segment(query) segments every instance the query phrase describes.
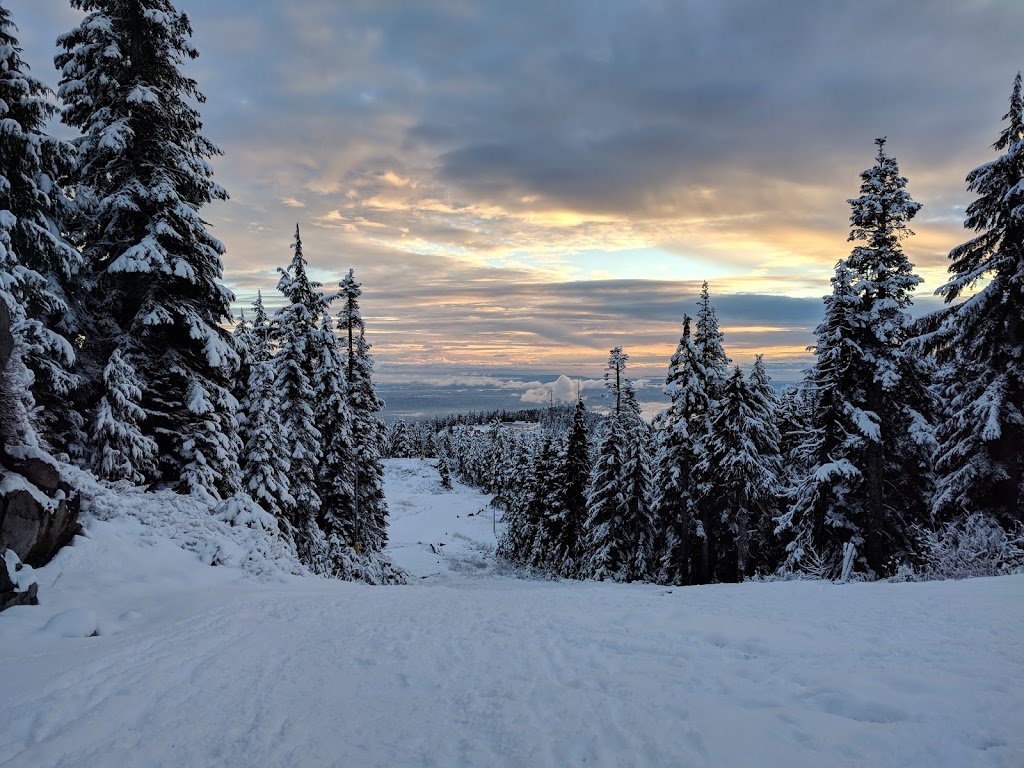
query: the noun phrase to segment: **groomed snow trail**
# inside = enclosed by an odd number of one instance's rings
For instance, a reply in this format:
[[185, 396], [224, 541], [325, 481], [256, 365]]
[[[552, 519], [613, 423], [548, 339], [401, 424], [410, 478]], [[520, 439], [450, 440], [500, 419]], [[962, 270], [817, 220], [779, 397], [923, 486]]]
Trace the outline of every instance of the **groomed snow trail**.
[[392, 512], [391, 555], [416, 576], [408, 587], [375, 587], [290, 577], [271, 583], [252, 582], [235, 569], [203, 567], [197, 558], [130, 521], [92, 522], [89, 535], [37, 573], [44, 605], [0, 614], [0, 766], [198, 766], [895, 766], [1024, 766], [1024, 577], [923, 584], [826, 584], [802, 582], [675, 588], [519, 579], [492, 558], [494, 536], [485, 498], [466, 488], [444, 493], [429, 462], [389, 461], [387, 494]]

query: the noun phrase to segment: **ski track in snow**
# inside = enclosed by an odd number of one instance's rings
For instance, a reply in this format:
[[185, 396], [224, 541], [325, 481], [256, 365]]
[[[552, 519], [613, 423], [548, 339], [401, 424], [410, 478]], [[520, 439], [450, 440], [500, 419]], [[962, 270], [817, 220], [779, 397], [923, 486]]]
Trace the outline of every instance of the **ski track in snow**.
[[[231, 568], [212, 568], [133, 521], [91, 522], [88, 535], [37, 572], [43, 605], [11, 609], [0, 616], [0, 766], [176, 766], [865, 766], [980, 767], [1021, 768], [1024, 756], [1024, 577], [918, 584], [830, 584], [799, 582], [673, 588], [527, 579], [494, 560], [492, 523], [486, 497], [462, 486], [444, 493], [431, 463], [396, 459], [388, 463], [387, 492], [392, 515], [390, 555], [416, 577], [409, 587], [376, 587], [289, 576], [280, 583], [258, 584]], [[95, 612], [99, 636], [67, 638], [41, 628], [58, 613], [84, 608]], [[78, 612], [57, 625], [90, 627]]]

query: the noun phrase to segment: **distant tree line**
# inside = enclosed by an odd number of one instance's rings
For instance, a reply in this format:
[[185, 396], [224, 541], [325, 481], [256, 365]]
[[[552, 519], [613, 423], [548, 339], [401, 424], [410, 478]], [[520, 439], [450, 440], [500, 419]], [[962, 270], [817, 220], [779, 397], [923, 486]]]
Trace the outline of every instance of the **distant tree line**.
[[519, 437], [497, 427], [483, 438], [449, 427], [442, 438], [443, 462], [463, 479], [494, 492], [508, 525], [497, 552], [511, 560], [566, 577], [693, 584], [796, 572], [841, 579], [923, 575], [991, 574], [1024, 567], [1024, 109], [1018, 73], [996, 148], [1000, 156], [968, 174], [969, 189], [980, 195], [967, 211], [966, 226], [978, 235], [950, 252], [950, 280], [938, 290], [950, 306], [915, 323], [907, 311], [919, 282], [901, 246], [921, 205], [912, 200], [897, 164], [878, 138], [875, 164], [860, 175], [860, 195], [851, 200], [851, 255], [837, 263], [814, 347], [815, 363], [798, 386], [780, 396], [772, 387], [760, 355], [748, 372], [732, 367], [705, 282], [694, 319], [684, 317], [681, 339], [669, 363], [665, 389], [672, 403], [648, 425], [641, 419], [621, 347], [611, 350], [606, 380], [614, 399], [614, 411], [595, 428], [588, 429], [581, 400], [572, 426]]

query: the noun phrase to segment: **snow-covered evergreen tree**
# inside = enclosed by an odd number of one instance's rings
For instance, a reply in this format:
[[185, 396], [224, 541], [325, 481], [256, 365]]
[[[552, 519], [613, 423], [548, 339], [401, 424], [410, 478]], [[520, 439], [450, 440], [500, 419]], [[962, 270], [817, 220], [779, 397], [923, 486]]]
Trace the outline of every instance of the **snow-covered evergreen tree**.
[[[720, 330], [715, 309], [711, 303], [708, 283], [704, 281], [700, 295], [693, 337], [696, 358], [700, 365], [692, 371], [701, 378], [698, 383], [707, 399], [705, 413], [694, 416], [690, 421], [689, 430], [698, 457], [703, 457], [712, 438], [713, 425], [719, 410], [731, 361], [724, 351], [724, 336]], [[714, 473], [708, 474], [707, 466], [698, 459], [691, 471], [691, 479], [697, 504], [698, 519], [697, 532], [699, 554], [693, 580], [703, 583], [713, 580], [720, 555], [719, 542], [724, 536], [720, 510], [710, 500], [704, 489], [715, 480]]]
[[557, 573], [568, 578], [579, 578], [581, 569], [581, 554], [587, 516], [587, 491], [590, 472], [590, 460], [586, 408], [582, 400], [578, 400], [574, 410], [573, 420], [563, 453], [560, 457], [561, 471], [558, 479], [561, 489], [561, 509], [556, 531], [551, 534], [551, 561]]
[[[147, 412], [146, 430], [159, 447], [159, 469], [146, 477], [217, 498], [230, 496], [238, 479], [235, 401], [228, 390], [239, 362], [233, 341], [223, 325], [230, 317], [231, 294], [221, 283], [223, 245], [209, 233], [199, 211], [208, 203], [228, 196], [211, 178], [210, 160], [220, 150], [200, 134], [201, 122], [195, 104], [204, 101], [195, 81], [181, 72], [186, 60], [195, 58], [189, 19], [167, 0], [72, 0], [72, 6], [87, 13], [78, 27], [58, 40], [63, 51], [57, 56], [64, 121], [84, 133], [76, 142], [78, 159], [75, 195], [79, 216], [72, 235], [82, 249], [90, 284], [89, 305], [96, 318], [86, 338], [82, 371], [103, 369], [115, 348], [132, 361], [142, 392], [142, 407]], [[91, 393], [96, 402], [104, 394], [99, 381]]]
[[696, 492], [693, 471], [698, 459], [700, 446], [695, 436], [702, 437], [708, 429], [710, 405], [702, 365], [693, 342], [689, 316], [684, 316], [682, 336], [670, 363], [665, 390], [671, 399], [671, 406], [658, 417], [657, 446], [654, 461], [654, 488], [652, 504], [660, 535], [658, 582], [678, 585], [687, 584], [694, 578], [692, 562], [695, 553], [697, 526]]
[[878, 433], [876, 417], [866, 413], [851, 401], [851, 395], [859, 397], [851, 372], [862, 355], [858, 342], [860, 300], [852, 285], [852, 278], [844, 260], [839, 260], [832, 281], [832, 294], [825, 298], [825, 317], [816, 329], [815, 364], [808, 377], [807, 390], [813, 402], [810, 428], [796, 450], [795, 459], [803, 470], [791, 495], [790, 507], [779, 517], [776, 533], [787, 541], [787, 565], [799, 568], [809, 557], [825, 564], [831, 575], [838, 576], [848, 545], [862, 551], [864, 540], [858, 522], [861, 506], [859, 490], [861, 472], [851, 458], [861, 454], [866, 437]]
[[756, 537], [759, 522], [772, 511], [780, 469], [777, 440], [772, 441], [774, 426], [771, 421], [774, 413], [764, 407], [764, 401], [756, 402], [740, 368], [736, 367], [726, 384], [707, 448], [701, 460], [700, 471], [706, 481], [701, 490], [708, 503], [719, 510], [717, 552], [715, 575], [720, 581], [740, 581], [752, 574], [750, 558], [751, 540]]
[[[1024, 276], [1024, 99], [1020, 72], [1015, 78], [1003, 129], [993, 147], [1000, 155], [967, 174], [968, 189], [979, 196], [968, 206], [964, 227], [979, 234], [950, 252], [950, 280], [936, 291], [949, 303], [964, 299], [942, 312], [935, 322], [939, 329], [929, 340], [948, 372], [945, 378], [948, 412], [939, 434], [940, 447], [937, 454], [938, 486], [934, 507], [937, 513], [947, 519], [970, 513], [994, 515], [1006, 528], [1024, 520]], [[980, 282], [983, 287], [971, 295]]]
[[289, 302], [279, 310], [274, 319], [273, 330], [277, 351], [273, 358], [276, 390], [280, 399], [283, 431], [288, 448], [290, 492], [295, 502], [285, 512], [292, 529], [298, 553], [305, 564], [311, 567], [328, 567], [318, 561], [323, 535], [316, 522], [322, 505], [316, 489], [322, 436], [316, 425], [314, 370], [319, 358], [321, 336], [318, 323], [327, 310], [327, 302], [318, 289], [320, 284], [309, 279], [298, 225], [293, 245], [293, 257], [287, 269], [279, 269], [280, 278], [278, 288]]
[[783, 448], [784, 443], [780, 429], [781, 417], [781, 398], [772, 385], [763, 361], [763, 356], [759, 354], [755, 359], [747, 383], [751, 409], [758, 416], [759, 424], [758, 439], [760, 452], [768, 469], [773, 470], [762, 475], [765, 481], [752, 521], [750, 547], [750, 567], [753, 572], [769, 573], [777, 569], [784, 559], [782, 543], [774, 531], [787, 486]]
[[872, 572], [883, 576], [896, 568], [895, 560], [905, 560], [912, 548], [911, 527], [927, 520], [931, 483], [930, 463], [935, 444], [931, 422], [933, 418], [929, 381], [931, 375], [920, 355], [907, 342], [911, 334], [909, 307], [913, 290], [921, 281], [901, 248], [901, 240], [913, 234], [908, 225], [921, 208], [906, 191], [907, 178], [901, 176], [896, 160], [885, 152], [885, 138], [879, 138], [875, 165], [861, 173], [860, 197], [849, 200], [852, 209], [850, 241], [857, 243], [847, 260], [859, 306], [855, 326], [861, 356], [851, 361], [856, 390], [849, 393], [854, 404], [872, 416], [879, 429], [866, 432], [862, 453], [854, 459], [861, 473], [862, 519], [858, 521], [865, 537], [863, 560]]
[[355, 501], [355, 475], [356, 463], [353, 449], [352, 426], [352, 412], [349, 406], [344, 356], [338, 342], [330, 315], [326, 314], [321, 319], [318, 364], [314, 372], [315, 399], [314, 406], [317, 427], [321, 435], [321, 457], [317, 472], [317, 494], [322, 503], [317, 522], [330, 541], [333, 536], [347, 545], [359, 549]]
[[629, 357], [619, 346], [611, 350], [605, 380], [614, 398], [615, 410], [608, 418], [607, 430], [598, 450], [598, 462], [592, 475], [587, 502], [588, 516], [585, 526], [585, 553], [581, 558], [583, 574], [602, 580], [632, 581], [651, 578], [653, 571], [653, 546], [655, 531], [650, 512], [649, 488], [650, 484], [649, 429], [642, 420], [631, 382], [624, 376]]
[[620, 421], [615, 418], [610, 418], [604, 435], [599, 444], [597, 461], [591, 479], [587, 502], [588, 506], [588, 516], [585, 526], [586, 538], [582, 561], [581, 575], [602, 580], [606, 579], [623, 581], [627, 580], [633, 552], [622, 513], [623, 499], [620, 488], [622, 474], [621, 461], [624, 439]]
[[115, 350], [104, 370], [104, 394], [97, 408], [95, 420], [91, 432], [94, 438], [92, 467], [97, 476], [109, 480], [127, 480], [141, 484], [157, 460], [157, 444], [142, 430], [146, 415], [140, 405], [142, 393], [130, 362], [124, 359], [119, 350]]
[[50, 90], [28, 73], [8, 10], [0, 5], [0, 225], [2, 244], [0, 255], [0, 290], [12, 311], [13, 331], [18, 341], [18, 366], [23, 364], [33, 373], [26, 388], [18, 387], [19, 406], [35, 417], [49, 443], [62, 451], [81, 440], [82, 421], [71, 407], [71, 395], [78, 382], [72, 370], [76, 355], [71, 341], [81, 320], [68, 299], [81, 263], [80, 255], [60, 234], [68, 218], [70, 205], [60, 186], [73, 164], [73, 147], [42, 132], [56, 108], [48, 98]]
[[290, 447], [282, 423], [281, 400], [277, 391], [277, 378], [274, 364], [269, 358], [254, 363], [250, 369], [247, 391], [241, 403], [245, 438], [242, 463], [242, 488], [264, 509], [278, 519], [280, 529], [290, 537], [293, 533], [290, 525], [291, 515], [296, 503], [290, 491]]
[[359, 545], [361, 551], [379, 551], [387, 543], [388, 509], [384, 491], [384, 472], [382, 459], [385, 448], [386, 432], [385, 426], [379, 415], [385, 406], [384, 401], [377, 395], [372, 379], [373, 363], [358, 300], [362, 294], [361, 285], [355, 281], [353, 269], [349, 271], [339, 285], [338, 299], [341, 304], [337, 317], [337, 329], [346, 347], [345, 369], [348, 401], [351, 412], [351, 434], [354, 447], [359, 525]]

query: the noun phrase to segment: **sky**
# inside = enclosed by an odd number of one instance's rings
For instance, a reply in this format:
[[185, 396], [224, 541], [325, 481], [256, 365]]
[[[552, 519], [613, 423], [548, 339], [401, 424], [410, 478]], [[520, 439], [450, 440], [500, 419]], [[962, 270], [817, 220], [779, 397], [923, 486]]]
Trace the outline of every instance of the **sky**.
[[[965, 240], [966, 173], [991, 158], [1015, 74], [1023, 65], [1024, 4], [1016, 0], [849, 0], [557, 0], [393, 2], [389, 0], [177, 0], [192, 21], [199, 58], [186, 67], [205, 94], [204, 133], [225, 151], [212, 165], [232, 198], [202, 211], [225, 247], [225, 281], [245, 308], [260, 289], [272, 304], [278, 266], [287, 265], [296, 223], [314, 276], [331, 288], [350, 267], [363, 284], [362, 308], [379, 371], [397, 381], [509, 370], [598, 377], [612, 346], [622, 345], [640, 374], [662, 375], [703, 280], [708, 280], [730, 355], [745, 366], [762, 351], [775, 375], [792, 380], [805, 365], [834, 264], [850, 253], [848, 199], [858, 194], [859, 172], [873, 164], [874, 138], [885, 135], [916, 200], [924, 205], [904, 248], [924, 279], [916, 311], [933, 310], [952, 247]], [[37, 77], [56, 87], [55, 39], [83, 17], [64, 0], [9, 0], [27, 60]]]

